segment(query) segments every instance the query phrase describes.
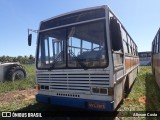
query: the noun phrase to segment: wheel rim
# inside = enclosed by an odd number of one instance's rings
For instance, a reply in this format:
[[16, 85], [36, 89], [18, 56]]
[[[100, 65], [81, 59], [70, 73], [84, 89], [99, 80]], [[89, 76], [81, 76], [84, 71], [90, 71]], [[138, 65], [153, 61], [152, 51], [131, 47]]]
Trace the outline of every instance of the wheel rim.
[[25, 76], [23, 71], [19, 70], [18, 70], [14, 73], [15, 79], [21, 79], [25, 77], [23, 76]]

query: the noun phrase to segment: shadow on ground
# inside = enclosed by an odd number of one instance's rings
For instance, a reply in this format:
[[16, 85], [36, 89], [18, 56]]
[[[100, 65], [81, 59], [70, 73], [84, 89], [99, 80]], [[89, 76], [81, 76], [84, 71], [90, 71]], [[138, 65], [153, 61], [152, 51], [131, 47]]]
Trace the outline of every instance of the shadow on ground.
[[[156, 115], [154, 114], [159, 114], [160, 110], [160, 89], [157, 84], [152, 74], [150, 73], [146, 73], [145, 81], [146, 93], [146, 104], [145, 102], [146, 112], [148, 114], [152, 114]], [[146, 120], [149, 120], [156, 119], [155, 117], [147, 117]]]
[[117, 112], [100, 112], [86, 111], [82, 109], [71, 108], [69, 107], [55, 106], [47, 104], [39, 103], [35, 103], [35, 104], [27, 106], [27, 107], [20, 109], [14, 112], [19, 112], [26, 113], [24, 112], [35, 113], [41, 113], [42, 117], [43, 120], [44, 118], [50, 120], [50, 119], [55, 120], [120, 120], [114, 116], [118, 115], [117, 114]]

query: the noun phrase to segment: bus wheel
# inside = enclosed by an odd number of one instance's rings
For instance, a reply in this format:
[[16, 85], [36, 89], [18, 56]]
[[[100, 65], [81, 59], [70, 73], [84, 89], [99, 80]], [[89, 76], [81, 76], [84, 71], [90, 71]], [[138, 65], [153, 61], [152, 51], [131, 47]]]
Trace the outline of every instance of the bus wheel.
[[139, 67], [137, 69], [137, 74], [140, 72]]
[[153, 69], [152, 75], [153, 73], [153, 78], [156, 79], [155, 69]]
[[129, 80], [127, 75], [127, 77], [124, 85], [123, 94], [123, 99], [124, 99], [128, 96], [129, 90]]

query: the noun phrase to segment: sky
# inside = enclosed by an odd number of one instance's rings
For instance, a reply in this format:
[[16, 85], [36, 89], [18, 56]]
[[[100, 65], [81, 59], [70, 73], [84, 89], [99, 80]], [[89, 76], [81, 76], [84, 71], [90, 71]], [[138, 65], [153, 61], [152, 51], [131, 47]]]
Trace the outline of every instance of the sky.
[[76, 10], [90, 7], [104, 5], [108, 5], [115, 14], [119, 19], [130, 35], [137, 45], [139, 52], [146, 51], [151, 51], [151, 45], [152, 41], [160, 26], [160, 0], [62, 0], [48, 0], [0, 0], [0, 56], [4, 55], [13, 56], [23, 56], [35, 55], [37, 36], [36, 32], [32, 34], [33, 38], [32, 39], [32, 47], [28, 46], [27, 38], [28, 36], [27, 28], [38, 30], [40, 21], [50, 18], [57, 15]]

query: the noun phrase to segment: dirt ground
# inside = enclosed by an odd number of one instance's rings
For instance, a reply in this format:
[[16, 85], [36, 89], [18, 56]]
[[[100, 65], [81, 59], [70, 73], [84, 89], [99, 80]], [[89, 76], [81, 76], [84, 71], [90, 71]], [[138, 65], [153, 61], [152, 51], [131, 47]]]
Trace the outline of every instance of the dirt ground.
[[26, 89], [28, 90], [24, 90], [18, 91], [20, 90], [13, 91], [6, 93], [0, 93], [0, 102], [1, 104], [8, 103], [15, 101], [17, 102], [20, 101], [27, 101], [35, 98], [35, 94], [37, 94], [37, 90], [35, 89]]

